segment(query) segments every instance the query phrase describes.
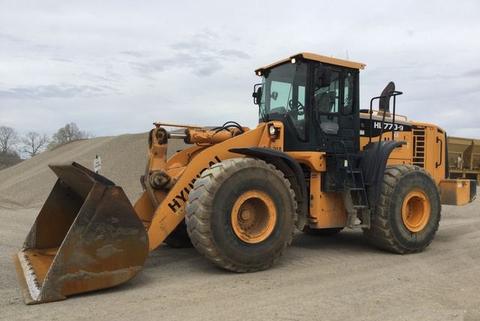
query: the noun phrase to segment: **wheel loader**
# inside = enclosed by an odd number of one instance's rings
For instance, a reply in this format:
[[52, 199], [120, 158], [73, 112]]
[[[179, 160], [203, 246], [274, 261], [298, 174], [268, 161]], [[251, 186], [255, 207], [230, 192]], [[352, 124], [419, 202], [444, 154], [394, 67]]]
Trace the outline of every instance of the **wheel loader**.
[[[111, 287], [128, 281], [140, 271], [149, 253], [165, 243], [174, 247], [193, 246], [208, 260], [218, 267], [235, 272], [251, 272], [267, 269], [277, 261], [292, 240], [295, 230], [314, 235], [333, 235], [344, 228], [361, 229], [372, 246], [395, 253], [404, 254], [423, 251], [432, 241], [439, 226], [442, 204], [461, 205], [471, 202], [476, 194], [476, 183], [463, 179], [448, 179], [446, 132], [436, 125], [412, 121], [396, 112], [396, 101], [401, 94], [392, 82], [363, 109], [359, 102], [359, 73], [365, 64], [309, 53], [300, 53], [256, 70], [262, 82], [254, 86], [253, 101], [259, 107], [259, 122], [256, 128], [250, 129], [232, 121], [217, 127], [202, 127], [156, 122], [148, 137], [148, 162], [140, 181], [144, 192], [132, 207], [121, 187], [110, 180], [76, 163], [49, 165], [58, 179], [28, 235], [22, 249], [14, 258], [25, 302], [31, 304], [61, 300], [72, 295]], [[189, 146], [167, 159], [167, 146], [171, 139], [183, 139]], [[182, 130], [167, 131], [172, 126]]]

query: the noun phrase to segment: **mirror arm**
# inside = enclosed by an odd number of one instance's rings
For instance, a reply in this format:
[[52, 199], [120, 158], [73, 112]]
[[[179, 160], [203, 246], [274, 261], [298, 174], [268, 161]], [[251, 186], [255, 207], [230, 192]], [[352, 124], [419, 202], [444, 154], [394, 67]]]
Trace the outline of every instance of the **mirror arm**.
[[262, 92], [262, 84], [260, 83], [254, 85], [254, 89], [252, 95], [254, 104], [259, 105], [261, 100]]

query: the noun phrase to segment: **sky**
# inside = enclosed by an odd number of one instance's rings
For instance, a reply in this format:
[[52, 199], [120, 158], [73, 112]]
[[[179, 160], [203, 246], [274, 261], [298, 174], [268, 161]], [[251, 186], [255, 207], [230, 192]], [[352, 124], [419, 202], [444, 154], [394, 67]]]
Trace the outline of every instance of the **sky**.
[[21, 133], [32, 131], [51, 134], [68, 122], [76, 122], [80, 128], [95, 136], [149, 131], [154, 121], [207, 125], [218, 125], [230, 119], [251, 127], [256, 126], [258, 109], [252, 102], [251, 91], [259, 79], [253, 72], [256, 68], [303, 51], [359, 61], [368, 65], [360, 74], [361, 108], [367, 108], [370, 98], [379, 94], [389, 81], [395, 81], [397, 89], [405, 93], [397, 100], [397, 113], [407, 115], [410, 119], [438, 124], [450, 135], [480, 138], [480, 1], [278, 1], [97, 1], [43, 1], [0, 0], [0, 125], [13, 127]]

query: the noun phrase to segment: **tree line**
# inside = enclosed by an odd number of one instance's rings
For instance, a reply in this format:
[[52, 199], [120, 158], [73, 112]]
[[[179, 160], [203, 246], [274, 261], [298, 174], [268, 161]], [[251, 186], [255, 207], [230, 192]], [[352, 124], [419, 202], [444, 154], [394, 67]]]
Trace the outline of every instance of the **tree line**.
[[6, 126], [0, 126], [0, 169], [2, 169], [16, 164], [20, 162], [25, 158], [30, 158], [46, 150], [50, 150], [70, 142], [77, 140], [88, 138], [89, 136], [86, 132], [82, 131], [73, 121], [60, 128], [50, 137], [45, 134], [33, 131], [20, 135], [18, 133], [14, 128]]

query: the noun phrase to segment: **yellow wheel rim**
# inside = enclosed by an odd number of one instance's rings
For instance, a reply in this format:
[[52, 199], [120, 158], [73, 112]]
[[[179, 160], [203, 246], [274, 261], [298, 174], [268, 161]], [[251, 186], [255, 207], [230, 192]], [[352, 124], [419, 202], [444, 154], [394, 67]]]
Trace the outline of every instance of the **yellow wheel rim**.
[[410, 232], [418, 232], [424, 229], [428, 223], [430, 218], [431, 213], [431, 209], [430, 202], [426, 194], [421, 190], [416, 189], [412, 191], [407, 194], [403, 201], [402, 208], [402, 219], [405, 226]]
[[235, 201], [231, 213], [231, 222], [233, 230], [237, 237], [246, 243], [253, 244], [261, 242], [268, 238], [271, 234], [275, 226], [277, 218], [277, 213], [275, 205], [271, 197], [262, 191], [256, 190], [252, 190], [244, 193]]

